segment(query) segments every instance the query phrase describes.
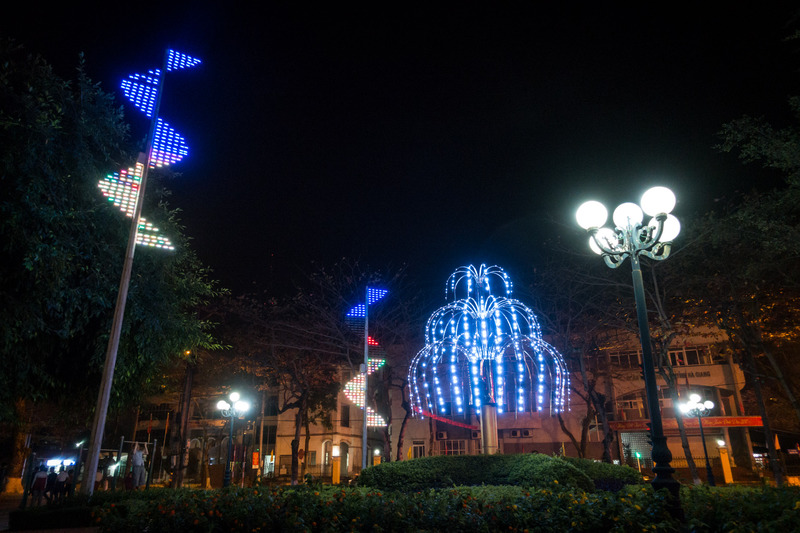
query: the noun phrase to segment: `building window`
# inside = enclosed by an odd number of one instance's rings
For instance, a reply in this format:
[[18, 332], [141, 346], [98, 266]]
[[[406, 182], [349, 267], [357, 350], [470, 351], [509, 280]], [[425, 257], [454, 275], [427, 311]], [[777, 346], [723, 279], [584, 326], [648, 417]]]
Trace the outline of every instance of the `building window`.
[[444, 440], [442, 441], [438, 441], [439, 445], [439, 449], [440, 455], [464, 455], [467, 453], [466, 444], [466, 440]]
[[340, 423], [341, 427], [350, 427], [350, 405], [342, 404], [340, 408]]
[[618, 351], [609, 353], [609, 360], [612, 367], [621, 368], [638, 368], [639, 364], [639, 356], [638, 351]]
[[669, 351], [670, 360], [673, 366], [691, 366], [711, 364], [711, 360], [708, 351], [708, 347], [703, 346], [701, 347], [689, 347], [672, 350]]
[[265, 412], [265, 416], [278, 416], [278, 395], [271, 395], [266, 398]]
[[424, 441], [413, 441], [411, 449], [411, 458], [417, 458], [425, 456], [425, 446]]

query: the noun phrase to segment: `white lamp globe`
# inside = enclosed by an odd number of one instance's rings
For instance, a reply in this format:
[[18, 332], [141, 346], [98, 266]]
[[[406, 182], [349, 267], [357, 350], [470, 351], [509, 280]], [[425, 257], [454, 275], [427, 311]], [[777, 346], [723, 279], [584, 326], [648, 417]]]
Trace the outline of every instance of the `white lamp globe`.
[[237, 412], [243, 413], [246, 412], [249, 408], [249, 403], [245, 401], [237, 401], [234, 406]]
[[595, 201], [588, 201], [581, 205], [577, 211], [576, 216], [577, 223], [583, 228], [587, 230], [591, 228], [603, 226], [607, 220], [608, 214], [607, 210], [602, 203]]
[[217, 409], [224, 410], [226, 410], [230, 408], [230, 404], [223, 400], [221, 400], [217, 402]]
[[681, 404], [680, 403], [679, 408], [682, 413], [687, 413], [690, 409], [690, 407], [686, 404]]
[[626, 202], [618, 206], [613, 213], [613, 220], [616, 227], [622, 229], [626, 228], [630, 226], [635, 226], [642, 223], [643, 218], [643, 213], [641, 208], [637, 205], [631, 202]]
[[644, 193], [641, 200], [641, 206], [644, 212], [650, 216], [655, 216], [664, 213], [670, 213], [675, 206], [676, 200], [674, 193], [669, 189], [665, 187], [653, 187]]
[[703, 405], [706, 409], [710, 410], [714, 407], [714, 403], [712, 401], [708, 400], [706, 401], [705, 401]]
[[231, 392], [229, 396], [230, 400], [235, 403], [236, 402], [240, 399], [240, 394], [237, 392]]
[[[659, 238], [659, 242], [672, 242], [678, 235], [680, 233], [681, 227], [679, 220], [672, 215], [668, 215], [664, 223], [661, 235]], [[652, 218], [649, 223], [649, 227], [658, 228], [658, 222], [656, 218]]]
[[698, 394], [694, 393], [690, 395], [690, 402], [693, 403], [699, 403], [701, 399], [700, 395]]
[[[616, 233], [611, 228], [601, 228], [595, 235], [596, 239], [605, 247], [612, 250], [616, 250], [618, 245], [618, 238]], [[589, 246], [594, 253], [601, 255], [604, 253], [593, 237], [590, 237], [589, 242]]]

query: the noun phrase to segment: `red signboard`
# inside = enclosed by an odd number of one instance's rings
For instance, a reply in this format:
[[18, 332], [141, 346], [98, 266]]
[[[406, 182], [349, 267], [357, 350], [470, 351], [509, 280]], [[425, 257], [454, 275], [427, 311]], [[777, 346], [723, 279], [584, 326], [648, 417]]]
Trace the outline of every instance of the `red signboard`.
[[[720, 417], [703, 417], [703, 428], [734, 427], [762, 427], [763, 424], [760, 416], [722, 416]], [[608, 423], [612, 430], [621, 431], [646, 431], [650, 419], [641, 419], [639, 420], [613, 421]], [[662, 421], [663, 430], [678, 430], [677, 420], [673, 418], [667, 418]], [[684, 427], [688, 429], [694, 429], [699, 428], [699, 423], [697, 418], [688, 418], [683, 418]]]
[[252, 452], [252, 463], [251, 461], [252, 468], [259, 468], [260, 457], [259, 456], [259, 452], [255, 451], [257, 452]]

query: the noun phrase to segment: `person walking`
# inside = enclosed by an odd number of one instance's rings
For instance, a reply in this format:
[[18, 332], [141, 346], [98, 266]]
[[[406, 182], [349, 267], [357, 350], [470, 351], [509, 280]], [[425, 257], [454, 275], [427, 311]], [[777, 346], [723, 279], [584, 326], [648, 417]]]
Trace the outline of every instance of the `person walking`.
[[46, 466], [42, 465], [36, 472], [32, 480], [31, 486], [32, 504], [40, 507], [46, 488], [48, 474]]
[[145, 464], [143, 454], [147, 454], [147, 445], [143, 444], [144, 451], [139, 447], [139, 443], [137, 442], [134, 447], [132, 462], [133, 470], [133, 477], [132, 484], [134, 491], [145, 485]]
[[62, 467], [57, 475], [54, 487], [55, 499], [56, 502], [60, 502], [65, 499], [67, 490], [66, 485], [69, 475], [67, 472], [66, 467], [62, 466]]

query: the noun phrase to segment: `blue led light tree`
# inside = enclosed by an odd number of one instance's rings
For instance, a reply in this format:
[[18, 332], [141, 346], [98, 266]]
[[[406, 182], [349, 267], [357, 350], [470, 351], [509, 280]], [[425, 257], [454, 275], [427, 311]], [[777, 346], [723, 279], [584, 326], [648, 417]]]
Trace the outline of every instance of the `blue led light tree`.
[[446, 288], [446, 298], [452, 297], [452, 301], [432, 314], [426, 325], [426, 345], [414, 358], [408, 371], [413, 410], [422, 415], [469, 417], [472, 409], [479, 410], [484, 454], [497, 452], [497, 429], [496, 416], [498, 412], [561, 412], [567, 408], [569, 378], [564, 360], [557, 350], [543, 340], [538, 322], [533, 312], [521, 302], [511, 297], [513, 286], [507, 274], [499, 266], [461, 267], [450, 276]]
[[130, 231], [114, 315], [108, 344], [99, 394], [93, 422], [91, 439], [81, 489], [84, 494], [92, 494], [94, 486], [94, 474], [97, 469], [107, 413], [132, 268], [135, 245], [142, 244], [162, 248], [173, 249], [169, 240], [159, 235], [158, 230], [141, 217], [142, 203], [149, 169], [171, 164], [179, 161], [189, 153], [183, 138], [158, 117], [164, 78], [163, 73], [198, 66], [200, 60], [172, 50], [166, 50], [162, 68], [151, 71], [146, 75], [133, 74], [121, 84], [124, 94], [151, 119], [146, 154], [140, 154], [135, 167], [123, 170], [100, 181], [99, 186], [105, 196], [133, 220]]

